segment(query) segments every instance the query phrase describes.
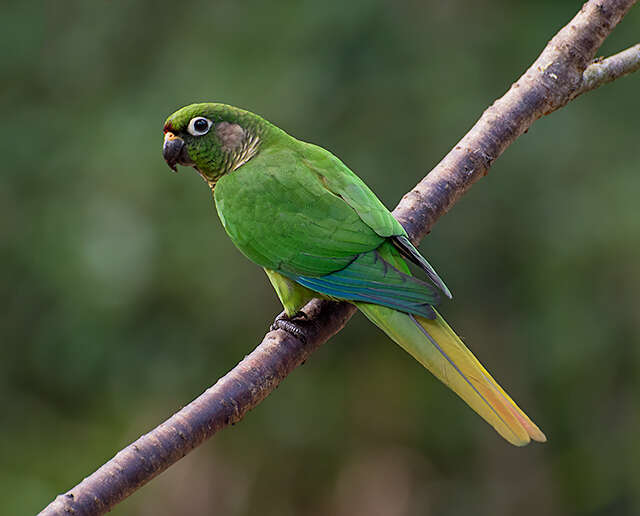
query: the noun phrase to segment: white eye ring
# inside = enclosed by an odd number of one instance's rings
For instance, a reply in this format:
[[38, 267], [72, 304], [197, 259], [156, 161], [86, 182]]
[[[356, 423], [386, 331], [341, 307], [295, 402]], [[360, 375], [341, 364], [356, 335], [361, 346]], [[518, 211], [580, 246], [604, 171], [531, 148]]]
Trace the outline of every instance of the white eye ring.
[[195, 117], [190, 120], [187, 130], [190, 134], [194, 136], [201, 136], [207, 134], [213, 124], [209, 119], [202, 117]]

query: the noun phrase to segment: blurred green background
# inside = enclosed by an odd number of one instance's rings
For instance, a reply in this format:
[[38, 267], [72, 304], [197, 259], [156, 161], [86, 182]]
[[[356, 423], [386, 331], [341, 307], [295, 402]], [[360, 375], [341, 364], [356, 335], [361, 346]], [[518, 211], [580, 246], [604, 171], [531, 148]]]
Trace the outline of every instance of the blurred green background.
[[[292, 134], [332, 150], [364, 178], [390, 208], [452, 147], [483, 111], [532, 62], [549, 38], [579, 10], [582, 1], [335, 1], [321, 2], [108, 1], [18, 2], [0, 7], [1, 74], [0, 295], [0, 515], [31, 515], [204, 390], [257, 344], [280, 307], [262, 271], [243, 258], [223, 233], [206, 186], [193, 171], [172, 174], [161, 159], [162, 121], [174, 110], [193, 101], [223, 101], [258, 112]], [[511, 515], [628, 515], [640, 513], [640, 196], [640, 74], [588, 94], [538, 123], [497, 161], [491, 172], [434, 229], [421, 247], [457, 296], [442, 310], [487, 366], [549, 436], [549, 443], [520, 449], [509, 446], [461, 402], [359, 315], [242, 422], [218, 435], [115, 509], [114, 515]], [[636, 7], [600, 50], [605, 56], [639, 41], [640, 8]]]

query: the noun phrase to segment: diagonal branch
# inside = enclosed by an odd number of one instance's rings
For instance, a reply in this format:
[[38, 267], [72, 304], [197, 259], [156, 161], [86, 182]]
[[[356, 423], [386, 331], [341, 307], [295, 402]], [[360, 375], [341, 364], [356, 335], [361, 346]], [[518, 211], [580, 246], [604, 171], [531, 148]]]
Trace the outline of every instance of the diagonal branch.
[[[601, 61], [591, 64], [599, 47], [633, 5], [636, 0], [589, 0], [569, 24], [559, 31], [528, 70], [505, 94], [486, 110], [476, 124], [428, 175], [400, 201], [394, 212], [416, 244], [425, 236], [436, 221], [478, 180], [486, 174], [495, 159], [539, 118], [562, 107], [578, 95], [639, 69], [639, 45]], [[304, 343], [281, 330], [268, 332], [257, 348], [211, 388], [159, 426], [130, 445], [67, 493], [59, 496], [39, 514], [45, 516], [68, 514], [83, 515], [102, 515], [222, 428], [238, 421], [277, 387], [280, 382], [328, 339], [343, 328], [356, 309], [351, 304], [314, 300], [305, 307], [308, 319], [298, 323], [306, 339]]]

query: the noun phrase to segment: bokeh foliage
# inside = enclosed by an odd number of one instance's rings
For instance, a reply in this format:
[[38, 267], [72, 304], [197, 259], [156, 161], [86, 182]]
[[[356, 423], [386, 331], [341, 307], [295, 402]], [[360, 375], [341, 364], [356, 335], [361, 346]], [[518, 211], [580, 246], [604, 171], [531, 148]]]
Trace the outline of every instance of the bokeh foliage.
[[[298, 137], [328, 147], [358, 172], [390, 207], [436, 163], [493, 100], [529, 65], [546, 42], [580, 8], [581, 1], [508, 2], [499, 0], [467, 1], [179, 2], [137, 1], [16, 2], [0, 7], [1, 74], [0, 291], [0, 514], [31, 514], [202, 391], [253, 348], [280, 307], [262, 272], [243, 258], [223, 234], [205, 185], [194, 172], [170, 173], [160, 158], [162, 120], [179, 106], [196, 101], [218, 100], [255, 110]], [[507, 445], [483, 422], [362, 317], [357, 317], [238, 426], [224, 431], [116, 509], [115, 515], [226, 514], [294, 515], [633, 514], [640, 513], [640, 234], [639, 75], [593, 92], [538, 123], [497, 161], [490, 174], [438, 223], [422, 247], [456, 295], [442, 310], [480, 357], [549, 436], [549, 444], [517, 449]], [[601, 53], [612, 53], [638, 41], [640, 8], [635, 9], [608, 40]]]

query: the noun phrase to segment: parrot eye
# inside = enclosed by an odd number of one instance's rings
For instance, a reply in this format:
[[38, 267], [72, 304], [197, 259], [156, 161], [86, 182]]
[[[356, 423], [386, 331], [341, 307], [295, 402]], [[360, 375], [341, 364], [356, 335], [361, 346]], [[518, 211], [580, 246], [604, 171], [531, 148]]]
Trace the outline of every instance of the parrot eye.
[[201, 136], [207, 133], [212, 126], [212, 122], [206, 118], [202, 117], [196, 117], [191, 119], [187, 128], [189, 133], [194, 136]]

